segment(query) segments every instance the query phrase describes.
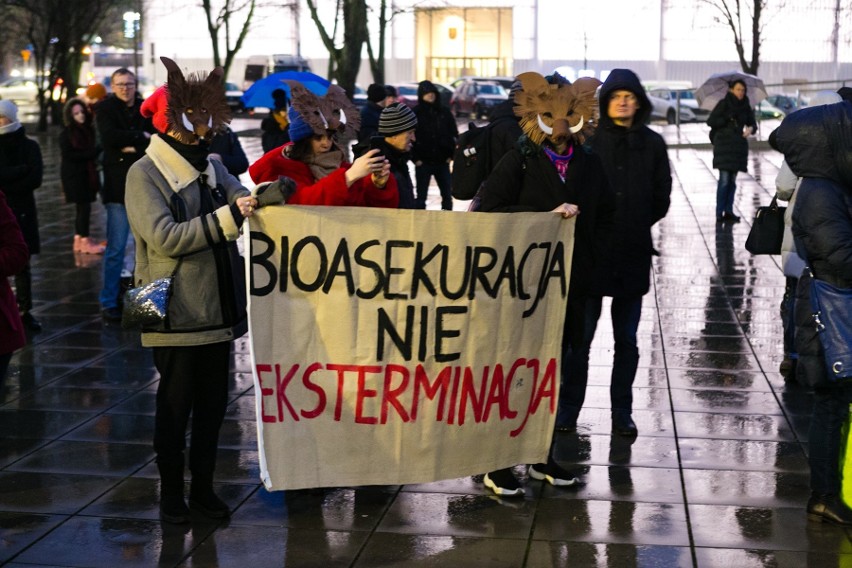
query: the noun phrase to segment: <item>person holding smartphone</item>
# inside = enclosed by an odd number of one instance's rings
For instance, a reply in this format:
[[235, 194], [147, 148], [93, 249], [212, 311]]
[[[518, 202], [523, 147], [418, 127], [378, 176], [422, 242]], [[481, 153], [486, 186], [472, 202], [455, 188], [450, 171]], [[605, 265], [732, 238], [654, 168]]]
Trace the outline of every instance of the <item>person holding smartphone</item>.
[[337, 140], [338, 136], [357, 131], [359, 114], [343, 89], [335, 85], [330, 86], [327, 93], [321, 98], [309, 91], [299, 82], [287, 81], [291, 91], [291, 105], [288, 111], [290, 142], [265, 154], [250, 166], [249, 173], [255, 183], [278, 180], [282, 176], [292, 179], [296, 188], [287, 200], [287, 204], [363, 206], [397, 208], [399, 200], [396, 181], [390, 174], [390, 163], [376, 150], [370, 150], [349, 164]]
[[413, 111], [406, 105], [402, 103], [393, 103], [381, 111], [378, 128], [378, 135], [371, 137], [370, 144], [370, 150], [374, 149], [387, 159], [390, 165], [390, 172], [395, 179], [399, 195], [399, 209], [417, 209], [415, 198], [414, 188], [409, 171], [410, 152], [415, 139], [415, 130], [417, 126], [417, 118]]

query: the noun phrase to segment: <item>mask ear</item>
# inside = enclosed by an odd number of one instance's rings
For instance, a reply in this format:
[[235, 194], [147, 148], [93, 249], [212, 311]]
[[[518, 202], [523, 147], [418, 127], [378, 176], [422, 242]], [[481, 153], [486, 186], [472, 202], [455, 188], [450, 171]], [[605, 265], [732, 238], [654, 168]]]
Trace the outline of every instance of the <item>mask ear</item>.
[[217, 66], [208, 76], [205, 81], [205, 86], [214, 86], [219, 87], [223, 82], [224, 69], [220, 66]]
[[167, 57], [161, 56], [161, 60], [168, 71], [168, 83], [177, 86], [183, 85], [185, 81], [183, 74], [176, 62]]

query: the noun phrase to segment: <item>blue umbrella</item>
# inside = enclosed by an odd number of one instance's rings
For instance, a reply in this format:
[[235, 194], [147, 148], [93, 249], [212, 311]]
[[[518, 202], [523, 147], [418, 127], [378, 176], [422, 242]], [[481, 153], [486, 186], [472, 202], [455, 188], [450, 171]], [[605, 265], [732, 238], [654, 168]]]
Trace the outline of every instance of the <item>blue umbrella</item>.
[[241, 100], [246, 108], [263, 107], [271, 109], [275, 107], [272, 92], [276, 89], [283, 89], [290, 99], [290, 87], [283, 81], [288, 80], [298, 81], [310, 91], [319, 96], [326, 94], [330, 81], [310, 72], [286, 71], [272, 74], [257, 81], [242, 95]]

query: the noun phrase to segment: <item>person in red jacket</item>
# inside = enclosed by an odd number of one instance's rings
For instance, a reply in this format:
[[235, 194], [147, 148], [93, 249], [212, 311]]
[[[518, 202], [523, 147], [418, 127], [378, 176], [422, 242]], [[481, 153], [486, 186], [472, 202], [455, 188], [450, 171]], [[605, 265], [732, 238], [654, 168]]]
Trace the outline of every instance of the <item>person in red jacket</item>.
[[356, 108], [347, 98], [344, 90], [332, 84], [324, 97], [318, 97], [296, 81], [287, 81], [291, 91], [291, 105], [289, 111], [289, 131], [291, 142], [268, 152], [249, 167], [249, 174], [255, 183], [278, 180], [282, 175], [295, 181], [295, 191], [287, 200], [287, 204], [314, 205], [334, 205], [397, 208], [399, 200], [396, 180], [390, 174], [390, 162], [376, 150], [370, 150], [350, 164], [346, 161], [344, 151], [337, 145], [336, 138], [348, 131], [357, 132], [361, 118]]
[[26, 337], [23, 325], [14, 294], [8, 282], [8, 278], [20, 272], [29, 261], [29, 253], [22, 233], [12, 211], [7, 205], [5, 194], [0, 190], [0, 383], [4, 379], [13, 352], [26, 344]]

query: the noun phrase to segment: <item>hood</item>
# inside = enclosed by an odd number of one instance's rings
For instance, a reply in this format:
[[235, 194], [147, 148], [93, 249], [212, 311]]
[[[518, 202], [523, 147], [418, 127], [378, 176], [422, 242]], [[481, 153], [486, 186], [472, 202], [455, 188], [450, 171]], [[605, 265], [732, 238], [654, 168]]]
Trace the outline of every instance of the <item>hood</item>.
[[72, 107], [76, 105], [82, 105], [86, 111], [86, 118], [85, 125], [89, 126], [92, 122], [92, 116], [86, 103], [80, 98], [76, 97], [69, 99], [63, 108], [63, 124], [66, 126], [73, 126], [77, 124], [74, 120], [71, 113]]
[[637, 98], [639, 102], [639, 108], [633, 121], [633, 125], [642, 125], [646, 123], [651, 115], [652, 105], [638, 77], [633, 71], [626, 69], [613, 69], [602, 85], [599, 93], [600, 121], [602, 125], [608, 126], [613, 124], [607, 113], [608, 103], [613, 93], [617, 90], [626, 90], [632, 92]]
[[428, 93], [434, 93], [437, 95], [433, 104], [436, 107], [441, 105], [441, 99], [440, 94], [437, 88], [431, 81], [426, 80], [419, 82], [417, 92], [418, 100], [418, 104], [423, 104], [423, 96]]
[[838, 103], [804, 108], [788, 115], [770, 137], [772, 147], [783, 153], [790, 168], [798, 177], [811, 177], [832, 179], [848, 187], [852, 184], [852, 102], [845, 101]]

